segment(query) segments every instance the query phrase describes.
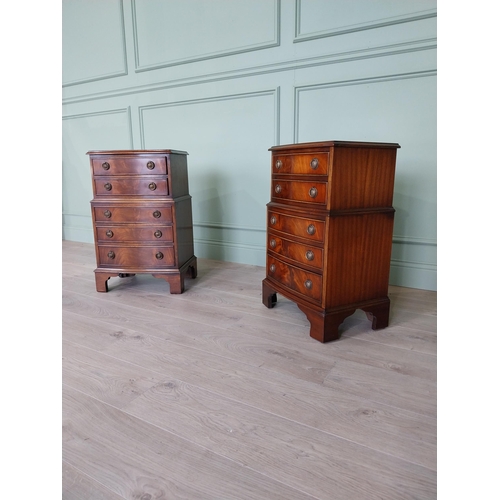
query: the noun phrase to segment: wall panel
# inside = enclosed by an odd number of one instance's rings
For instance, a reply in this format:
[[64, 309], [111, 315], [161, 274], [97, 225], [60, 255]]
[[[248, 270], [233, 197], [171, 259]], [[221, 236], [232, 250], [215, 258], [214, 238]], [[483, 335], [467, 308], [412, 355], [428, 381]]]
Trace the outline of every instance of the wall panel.
[[62, 29], [63, 43], [62, 48], [63, 72], [63, 85], [73, 85], [120, 76], [127, 75], [127, 65], [125, 39], [125, 31], [123, 13], [123, 2], [119, 0], [108, 0], [104, 1], [92, 0], [63, 0], [62, 5]]
[[215, 3], [204, 0], [190, 0], [186, 2], [167, 0], [149, 0], [147, 1], [132, 1], [133, 11], [135, 42], [136, 70], [143, 71], [179, 64], [271, 47], [279, 44], [279, 0], [251, 0], [216, 0]]
[[[63, 238], [92, 242], [90, 211], [91, 187], [87, 153], [88, 149], [141, 148], [168, 148], [188, 150], [190, 192], [193, 198], [195, 252], [198, 256], [259, 265], [265, 265], [266, 204], [269, 200], [270, 172], [269, 147], [285, 143], [337, 139], [400, 142], [394, 201], [396, 216], [390, 283], [432, 289], [436, 289], [436, 0], [410, 0], [403, 2], [384, 0], [257, 0], [250, 2], [243, 0], [122, 0], [64, 0], [63, 169]], [[85, 34], [78, 31], [80, 24], [87, 24]]]

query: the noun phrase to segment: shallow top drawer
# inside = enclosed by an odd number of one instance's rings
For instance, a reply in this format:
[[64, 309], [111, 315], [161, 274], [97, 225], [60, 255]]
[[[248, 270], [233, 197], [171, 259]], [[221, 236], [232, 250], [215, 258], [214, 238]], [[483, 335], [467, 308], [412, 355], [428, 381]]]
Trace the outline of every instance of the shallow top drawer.
[[328, 175], [328, 153], [317, 153], [297, 154], [274, 154], [272, 157], [272, 173], [277, 174]]
[[165, 175], [167, 172], [167, 157], [138, 157], [128, 156], [118, 157], [104, 157], [92, 158], [92, 167], [94, 176], [107, 175], [145, 175], [149, 174], [156, 175]]

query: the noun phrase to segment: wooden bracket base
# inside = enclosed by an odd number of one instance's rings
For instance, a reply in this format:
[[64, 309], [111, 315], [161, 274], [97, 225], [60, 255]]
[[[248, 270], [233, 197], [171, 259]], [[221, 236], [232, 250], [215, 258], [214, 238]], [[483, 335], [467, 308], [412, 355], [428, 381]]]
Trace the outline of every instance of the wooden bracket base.
[[[373, 330], [381, 329], [387, 327], [389, 321], [390, 301], [388, 297], [362, 302], [328, 310], [323, 310], [316, 306], [308, 305], [302, 302], [298, 302], [294, 297], [283, 294], [295, 302], [301, 311], [305, 313], [310, 323], [310, 336], [316, 340], [323, 343], [337, 340], [340, 336], [339, 327], [347, 317], [353, 314], [358, 309], [363, 310], [366, 314], [367, 318], [371, 321]], [[262, 281], [262, 302], [268, 308], [274, 307], [277, 301], [277, 291], [265, 280]]]
[[[138, 271], [137, 273], [152, 274], [156, 278], [161, 278], [168, 282], [170, 286], [170, 294], [180, 294], [184, 292], [184, 279], [186, 275], [193, 279], [197, 277], [197, 260], [195, 256], [178, 270], [172, 271], [152, 271], [149, 273], [146, 271]], [[108, 292], [108, 280], [112, 277], [133, 277], [136, 273], [122, 271], [110, 270], [99, 268], [94, 271], [95, 275], [96, 291], [105, 293]]]

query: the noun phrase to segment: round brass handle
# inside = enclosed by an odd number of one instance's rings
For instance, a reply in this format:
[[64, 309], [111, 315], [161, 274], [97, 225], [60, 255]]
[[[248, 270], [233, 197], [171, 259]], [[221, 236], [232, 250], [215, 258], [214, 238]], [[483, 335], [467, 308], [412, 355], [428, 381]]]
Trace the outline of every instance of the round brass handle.
[[270, 242], [270, 244], [271, 248], [275, 248], [276, 246], [276, 241], [275, 239], [271, 239]]
[[157, 185], [153, 182], [151, 182], [148, 187], [149, 187], [150, 190], [154, 191], [156, 189]]
[[270, 267], [270, 272], [273, 273], [275, 272], [276, 268], [275, 264], [271, 264]]
[[275, 187], [274, 191], [278, 194], [281, 193], [282, 189], [282, 186], [279, 184], [278, 183]]
[[310, 188], [309, 193], [309, 194], [311, 198], [315, 198], [317, 196], [318, 192], [317, 188], [314, 187]]
[[161, 212], [157, 210], [153, 212], [153, 217], [158, 219], [159, 218], [161, 217]]
[[102, 163], [102, 168], [105, 170], [109, 170], [110, 166], [111, 165], [107, 162], [103, 162], [105, 163]]
[[277, 160], [275, 164], [275, 168], [278, 170], [282, 167], [282, 162], [281, 160]]
[[312, 250], [308, 250], [305, 255], [307, 260], [310, 261], [314, 260], [314, 252]]
[[109, 191], [113, 188], [112, 187], [111, 183], [105, 183], [104, 186], [105, 190]]
[[155, 163], [153, 161], [149, 161], [147, 164], [147, 167], [149, 170], [153, 170], [155, 167]]
[[115, 253], [113, 251], [109, 251], [107, 255], [109, 257], [107, 258], [114, 259], [115, 257]]
[[314, 158], [310, 163], [311, 168], [314, 170], [318, 168], [319, 164], [319, 160], [316, 158]]
[[311, 290], [313, 285], [312, 281], [308, 279], [304, 283], [305, 288], [309, 290]]
[[156, 259], [160, 260], [163, 259], [164, 256], [162, 252], [157, 252], [155, 256], [156, 258]]
[[111, 213], [109, 210], [105, 210], [104, 212], [104, 216], [107, 218], [110, 218], [112, 214]]
[[310, 224], [307, 229], [307, 233], [310, 235], [314, 235], [316, 231], [315, 226], [312, 224]]
[[108, 238], [112, 238], [114, 235], [113, 231], [109, 230], [106, 231], [106, 235]]
[[157, 238], [161, 238], [162, 236], [162, 232], [160, 230], [156, 230], [154, 233], [154, 236]]
[[274, 216], [271, 216], [270, 221], [271, 225], [275, 225], [277, 221], [277, 220], [276, 216], [272, 215]]

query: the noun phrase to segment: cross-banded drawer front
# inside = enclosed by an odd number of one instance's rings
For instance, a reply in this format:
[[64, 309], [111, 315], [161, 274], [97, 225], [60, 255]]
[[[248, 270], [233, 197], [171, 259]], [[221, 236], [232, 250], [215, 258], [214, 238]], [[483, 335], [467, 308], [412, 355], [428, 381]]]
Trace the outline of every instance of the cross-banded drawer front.
[[95, 222], [129, 223], [163, 223], [172, 222], [172, 210], [171, 206], [111, 206], [93, 206]]
[[320, 242], [324, 242], [325, 232], [325, 222], [321, 220], [305, 218], [287, 215], [281, 213], [273, 210], [268, 211], [268, 228], [272, 229], [310, 240]]
[[122, 226], [102, 226], [96, 228], [97, 234], [97, 238], [99, 242], [128, 242], [132, 241], [151, 242], [173, 242], [173, 226], [148, 226], [146, 227], [138, 225], [124, 225]]
[[314, 301], [321, 302], [322, 294], [322, 276], [315, 273], [307, 271], [285, 263], [275, 258], [268, 254], [267, 261], [267, 276], [272, 279], [277, 281], [283, 285], [299, 293], [306, 298]]
[[286, 200], [319, 204], [326, 204], [327, 184], [326, 182], [317, 182], [309, 180], [301, 181], [288, 181], [286, 180], [273, 178], [272, 183], [272, 194], [271, 199], [274, 201]]
[[310, 175], [328, 175], [328, 153], [308, 153], [304, 154], [293, 155], [279, 154], [273, 155], [272, 162], [272, 170], [273, 174], [287, 174]]
[[280, 237], [271, 232], [268, 234], [268, 250], [278, 253], [278, 254], [293, 260], [300, 264], [305, 264], [318, 269], [322, 269], [323, 259], [323, 249], [319, 247], [297, 243]]
[[122, 176], [108, 177], [101, 176], [94, 180], [96, 196], [169, 196], [167, 177], [129, 176], [127, 177]]
[[137, 175], [165, 175], [167, 172], [167, 161], [165, 157], [154, 157], [115, 156], [111, 157], [94, 158], [92, 161], [93, 174], [97, 176], [122, 175], [126, 174]]
[[147, 268], [172, 267], [175, 263], [175, 253], [173, 246], [109, 246], [98, 246], [99, 264], [107, 267], [130, 268], [140, 267]]

